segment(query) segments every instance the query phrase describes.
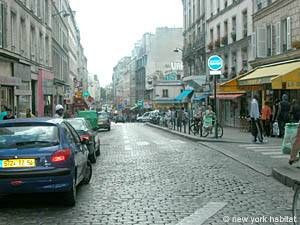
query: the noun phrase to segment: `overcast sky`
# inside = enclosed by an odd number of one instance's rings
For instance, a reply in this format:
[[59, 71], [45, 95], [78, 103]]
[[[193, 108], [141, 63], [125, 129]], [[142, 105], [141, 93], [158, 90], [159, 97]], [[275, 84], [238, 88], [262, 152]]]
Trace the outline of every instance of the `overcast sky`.
[[130, 55], [135, 42], [140, 39], [145, 32], [154, 32], [156, 27], [168, 26], [169, 27], [182, 27], [182, 5], [181, 0], [83, 0], [70, 0], [72, 9], [76, 11], [76, 19], [80, 29], [82, 42], [85, 49], [85, 53], [88, 59], [88, 69], [90, 73], [98, 74], [102, 87], [111, 82], [113, 67], [117, 64], [118, 60], [124, 56]]

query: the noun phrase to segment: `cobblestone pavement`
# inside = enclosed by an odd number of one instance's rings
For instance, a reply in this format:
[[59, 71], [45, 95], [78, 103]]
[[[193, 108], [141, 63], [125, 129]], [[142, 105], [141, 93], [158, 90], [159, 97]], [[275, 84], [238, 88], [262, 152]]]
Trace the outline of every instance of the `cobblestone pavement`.
[[[257, 222], [252, 224], [293, 224], [291, 223], [273, 223], [268, 220], [269, 216], [291, 216], [292, 190], [279, 183], [272, 178], [264, 176], [225, 156], [213, 150], [191, 141], [177, 137], [156, 129], [147, 127], [142, 124], [118, 124], [113, 126], [111, 132], [101, 132], [101, 156], [94, 168], [94, 174], [90, 185], [80, 187], [78, 191], [78, 201], [75, 208], [65, 208], [56, 203], [55, 197], [42, 198], [38, 196], [31, 196], [26, 200], [16, 198], [1, 200], [0, 217], [0, 224], [59, 224], [63, 225], [74, 224], [99, 224], [103, 225], [138, 224], [158, 224], [177, 225], [185, 218], [197, 212], [210, 203], [219, 202], [226, 205], [202, 224], [208, 225], [217, 224], [251, 224], [250, 216], [258, 220], [260, 216], [266, 216], [266, 222]], [[249, 217], [249, 223], [231, 222], [234, 217]], [[229, 216], [229, 222], [222, 221], [225, 216]]]

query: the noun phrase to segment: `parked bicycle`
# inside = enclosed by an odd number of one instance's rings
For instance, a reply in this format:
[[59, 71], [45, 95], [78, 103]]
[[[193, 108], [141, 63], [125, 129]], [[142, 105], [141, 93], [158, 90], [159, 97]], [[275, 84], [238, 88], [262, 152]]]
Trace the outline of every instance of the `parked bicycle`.
[[[209, 114], [211, 115], [206, 115], [203, 117], [202, 134], [203, 137], [206, 137], [210, 135], [215, 136], [215, 131], [216, 131], [215, 127], [216, 117], [215, 119], [215, 114]], [[217, 133], [219, 138], [221, 138], [223, 135], [223, 128], [218, 122], [217, 125]]]
[[202, 135], [202, 120], [200, 119], [193, 119], [190, 126], [190, 131], [195, 135], [199, 135], [199, 133], [201, 137]]

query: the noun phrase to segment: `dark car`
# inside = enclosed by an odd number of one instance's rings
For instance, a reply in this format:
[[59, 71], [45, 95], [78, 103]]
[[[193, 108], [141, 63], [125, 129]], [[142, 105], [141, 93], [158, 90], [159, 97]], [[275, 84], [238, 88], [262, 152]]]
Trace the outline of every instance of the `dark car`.
[[61, 119], [43, 118], [37, 118], [33, 119], [21, 119], [1, 121], [0, 124], [0, 185], [2, 194], [29, 193], [43, 193], [48, 192], [57, 193], [64, 204], [72, 206], [76, 204], [76, 189], [79, 184], [88, 184], [92, 175], [92, 166], [88, 159], [88, 150], [86, 146], [86, 140], [81, 141], [79, 136], [73, 127], [67, 122]]
[[80, 136], [80, 138], [83, 140], [85, 137], [88, 141], [88, 142], [87, 146], [89, 150], [89, 159], [92, 163], [96, 163], [97, 156], [101, 155], [100, 154], [100, 140], [98, 136], [97, 135], [97, 131], [94, 131], [90, 123], [84, 118], [73, 118], [71, 119], [67, 119], [67, 120], [75, 129]]
[[107, 129], [109, 132], [111, 129], [111, 123], [109, 114], [106, 112], [98, 112], [98, 128], [101, 129]]

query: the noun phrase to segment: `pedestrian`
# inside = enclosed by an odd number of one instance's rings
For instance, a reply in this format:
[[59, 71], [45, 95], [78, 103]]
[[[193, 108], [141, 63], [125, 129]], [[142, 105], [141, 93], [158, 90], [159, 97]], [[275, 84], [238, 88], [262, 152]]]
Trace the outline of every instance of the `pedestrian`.
[[[293, 145], [291, 151], [289, 162], [289, 164], [293, 164], [296, 160], [297, 162], [299, 158], [297, 160], [297, 155], [300, 149], [300, 126], [299, 124], [297, 134]], [[300, 124], [300, 121], [299, 122]]]
[[4, 118], [8, 113], [7, 114], [8, 108], [5, 106], [3, 106], [3, 111], [1, 111], [0, 118], [0, 120], [3, 120]]
[[62, 105], [58, 104], [57, 106], [56, 104], [55, 110], [56, 112], [54, 116], [56, 118], [63, 118], [64, 114], [64, 107]]
[[26, 118], [31, 118], [36, 117], [31, 113], [31, 109], [27, 108], [29, 109], [26, 109]]
[[189, 119], [189, 115], [188, 111], [183, 108], [182, 107], [183, 113], [183, 119], [184, 133], [186, 133], [186, 126], [188, 123]]
[[278, 121], [279, 127], [280, 132], [279, 137], [283, 137], [285, 132], [285, 124], [289, 122], [289, 119], [290, 105], [288, 101], [288, 95], [283, 93], [281, 103], [280, 101], [279, 106], [276, 121]]
[[175, 107], [172, 107], [171, 110], [171, 121], [173, 130], [177, 129], [176, 128], [176, 111]]
[[6, 120], [15, 119], [15, 117], [13, 113], [13, 110], [12, 109], [8, 109], [7, 111], [7, 115], [5, 116], [4, 116], [3, 120]]
[[181, 133], [183, 120], [184, 114], [184, 107], [183, 107], [177, 111], [177, 131], [178, 129]]
[[260, 115], [258, 101], [258, 97], [259, 96], [255, 95], [252, 100], [251, 103], [250, 113], [251, 123], [251, 129], [253, 138], [253, 142], [256, 143], [258, 139], [260, 143], [263, 143], [262, 127], [261, 126], [260, 119]]
[[300, 119], [300, 100], [293, 99], [291, 106], [290, 113], [290, 118], [291, 122], [297, 123]]
[[265, 136], [270, 137], [271, 128], [270, 123], [271, 125], [271, 119], [272, 111], [270, 106], [269, 101], [266, 101], [263, 107], [262, 106], [261, 118], [263, 125]]

